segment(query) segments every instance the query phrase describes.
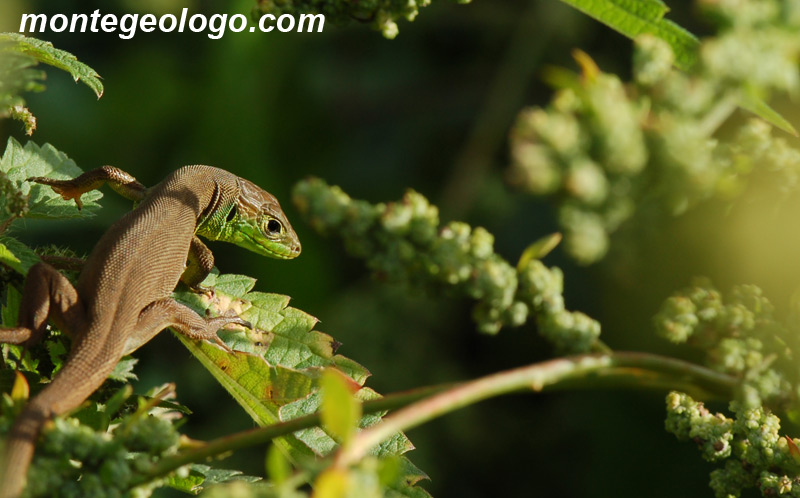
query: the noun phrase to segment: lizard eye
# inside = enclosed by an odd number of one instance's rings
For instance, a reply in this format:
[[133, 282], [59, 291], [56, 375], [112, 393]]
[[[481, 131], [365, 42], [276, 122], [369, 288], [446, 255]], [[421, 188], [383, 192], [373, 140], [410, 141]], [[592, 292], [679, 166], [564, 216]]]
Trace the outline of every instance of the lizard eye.
[[272, 219], [268, 221], [267, 225], [267, 229], [270, 234], [276, 234], [281, 232], [282, 226], [280, 222], [274, 219]]

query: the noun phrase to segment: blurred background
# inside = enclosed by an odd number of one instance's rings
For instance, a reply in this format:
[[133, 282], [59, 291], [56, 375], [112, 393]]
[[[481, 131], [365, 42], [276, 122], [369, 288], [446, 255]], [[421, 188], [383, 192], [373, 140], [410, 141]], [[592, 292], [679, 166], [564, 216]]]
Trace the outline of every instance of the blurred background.
[[[554, 65], [576, 69], [570, 50], [581, 47], [606, 71], [629, 77], [631, 42], [557, 0], [476, 0], [467, 6], [441, 0], [424, 9], [413, 23], [401, 22], [398, 38], [388, 41], [366, 26], [325, 26], [324, 34], [228, 33], [218, 41], [194, 33], [138, 33], [131, 41], [104, 33], [39, 35], [99, 71], [107, 90], [100, 100], [60, 71], [48, 69], [47, 91], [26, 96], [39, 124], [32, 140], [51, 143], [87, 170], [107, 163], [125, 169], [149, 186], [180, 165], [200, 163], [223, 167], [264, 187], [279, 197], [303, 244], [303, 256], [290, 262], [268, 260], [224, 244], [211, 244], [220, 271], [258, 277], [257, 290], [289, 294], [293, 305], [321, 319], [319, 328], [343, 343], [339, 352], [363, 364], [374, 374], [367, 384], [382, 393], [469, 378], [550, 358], [553, 351], [529, 326], [490, 337], [476, 333], [468, 302], [420, 295], [372, 280], [361, 262], [348, 257], [337, 240], [321, 238], [301, 221], [289, 198], [293, 183], [311, 174], [343, 187], [351, 196], [375, 202], [396, 200], [411, 187], [440, 205], [443, 221], [458, 219], [488, 228], [495, 235], [497, 252], [513, 263], [530, 242], [557, 229], [552, 206], [505, 186], [509, 128], [522, 106], [546, 104], [552, 93], [540, 80], [543, 68]], [[707, 465], [692, 446], [664, 432], [664, 393], [602, 391], [515, 395], [479, 404], [407, 433], [418, 448], [407, 456], [432, 478], [423, 485], [436, 497], [528, 496], [570, 497], [641, 496], [710, 496]], [[557, 249], [545, 262], [565, 270], [567, 308], [583, 311], [602, 322], [604, 341], [615, 349], [662, 352], [692, 359], [692, 351], [672, 347], [654, 336], [651, 319], [663, 299], [698, 275], [710, 276], [721, 290], [739, 282], [759, 284], [783, 313], [800, 278], [800, 238], [792, 228], [799, 206], [773, 211], [770, 197], [756, 193], [733, 206], [712, 201], [658, 227], [632, 227], [631, 235], [612, 238], [612, 253], [602, 262], [589, 267], [576, 266]], [[207, 439], [253, 427], [250, 419], [176, 339], [165, 333], [138, 352], [138, 393], [168, 381], [177, 382], [179, 399], [194, 411], [183, 431], [192, 438]], [[249, 13], [255, 1], [165, 0], [2, 0], [0, 31], [18, 31], [21, 13], [174, 13], [187, 6], [192, 13]], [[111, 193], [103, 199], [104, 211], [90, 222], [26, 222], [21, 237], [33, 244], [57, 243], [87, 253], [104, 229], [131, 206]], [[264, 447], [236, 453], [220, 465], [263, 476]], [[670, 18], [701, 36], [711, 30], [686, 2], [670, 1]], [[0, 122], [0, 134], [26, 140], [18, 122]], [[778, 108], [794, 123], [792, 109]]]

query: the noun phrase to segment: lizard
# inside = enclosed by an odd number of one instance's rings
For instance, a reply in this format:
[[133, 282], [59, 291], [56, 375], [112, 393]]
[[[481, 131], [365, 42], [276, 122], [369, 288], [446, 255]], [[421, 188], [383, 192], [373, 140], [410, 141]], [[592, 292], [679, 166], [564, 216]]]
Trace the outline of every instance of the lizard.
[[205, 165], [192, 165], [177, 169], [152, 188], [146, 188], [131, 175], [115, 167], [105, 166], [87, 172], [69, 181], [36, 176], [27, 180], [49, 186], [66, 200], [73, 200], [81, 208], [81, 195], [106, 183], [123, 196], [136, 202], [135, 208], [112, 225], [99, 240], [87, 259], [74, 286], [52, 266], [41, 261], [31, 267], [24, 283], [17, 328], [0, 328], [0, 342], [29, 346], [41, 340], [46, 331], [48, 318], [73, 340], [64, 365], [51, 382], [26, 404], [10, 430], [0, 468], [0, 498], [16, 498], [22, 492], [39, 433], [48, 420], [78, 407], [104, 382], [119, 360], [168, 327], [197, 340], [212, 340], [227, 348], [217, 335], [218, 330], [232, 324], [250, 326], [238, 316], [204, 317], [169, 297], [180, 280], [196, 290], [214, 266], [213, 254], [198, 237], [230, 242], [265, 256], [281, 259], [295, 258], [302, 252], [299, 240], [275, 197], [252, 183], [224, 170]]

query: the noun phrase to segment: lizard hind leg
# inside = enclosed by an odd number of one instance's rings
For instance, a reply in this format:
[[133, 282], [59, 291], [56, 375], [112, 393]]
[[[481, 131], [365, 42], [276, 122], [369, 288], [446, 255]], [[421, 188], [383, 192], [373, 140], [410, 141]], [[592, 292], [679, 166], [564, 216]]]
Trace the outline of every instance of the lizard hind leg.
[[30, 346], [39, 342], [45, 336], [48, 318], [52, 318], [65, 333], [79, 334], [84, 328], [80, 326], [84, 321], [84, 309], [77, 292], [68, 279], [51, 266], [45, 263], [37, 263], [29, 271], [25, 281], [20, 308], [17, 327], [0, 327], [0, 342], [19, 344]]
[[61, 180], [44, 177], [31, 177], [26, 180], [49, 186], [65, 200], [74, 200], [79, 211], [82, 207], [81, 197], [84, 193], [100, 188], [106, 181], [118, 193], [124, 197], [137, 202], [143, 199], [147, 189], [131, 175], [121, 169], [111, 166], [103, 166], [98, 168], [88, 171], [73, 179], [67, 180]]

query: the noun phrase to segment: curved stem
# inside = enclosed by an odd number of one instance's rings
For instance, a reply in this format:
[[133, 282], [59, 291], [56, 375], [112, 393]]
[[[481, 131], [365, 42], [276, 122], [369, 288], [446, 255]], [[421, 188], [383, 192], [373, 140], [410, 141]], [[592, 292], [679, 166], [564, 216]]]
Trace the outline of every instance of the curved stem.
[[359, 433], [347, 446], [342, 448], [336, 458], [336, 465], [348, 465], [362, 458], [374, 447], [397, 432], [412, 428], [432, 419], [460, 408], [488, 398], [520, 390], [542, 391], [545, 387], [554, 387], [560, 383], [592, 380], [599, 374], [610, 372], [627, 372], [626, 378], [633, 380], [635, 385], [638, 377], [647, 382], [651, 381], [654, 373], [660, 387], [669, 387], [674, 383], [689, 383], [713, 394], [730, 396], [738, 382], [734, 378], [691, 363], [651, 354], [621, 352], [604, 355], [588, 355], [556, 359], [491, 375], [468, 382], [405, 407], [384, 418], [381, 422]]
[[[205, 443], [197, 442], [190, 448], [173, 455], [162, 458], [151, 467], [132, 480], [131, 487], [138, 486], [158, 477], [166, 475], [182, 466], [236, 450], [252, 446], [269, 443], [273, 439], [291, 434], [297, 431], [320, 425], [320, 415], [315, 413], [287, 421], [274, 424], [264, 427], [252, 429], [221, 437]], [[363, 406], [363, 413], [372, 413], [384, 411], [404, 406], [430, 395], [443, 391], [453, 385], [442, 385], [426, 387], [401, 392], [365, 402]]]
[[[460, 384], [426, 387], [390, 395], [363, 403], [364, 414], [397, 409], [377, 424], [359, 433], [336, 457], [337, 464], [344, 465], [354, 462], [366, 455], [370, 449], [397, 432], [417, 426], [429, 420], [482, 400], [515, 391], [530, 390], [537, 392], [546, 390], [607, 387], [629, 387], [653, 389], [690, 391], [704, 397], [730, 398], [738, 383], [737, 379], [689, 362], [652, 354], [632, 352], [619, 352], [607, 354], [594, 354], [555, 359], [498, 373]], [[130, 484], [135, 486], [167, 474], [184, 465], [245, 447], [267, 443], [272, 439], [321, 424], [319, 414], [312, 414], [303, 417], [222, 437], [161, 459], [156, 465], [144, 472]]]

